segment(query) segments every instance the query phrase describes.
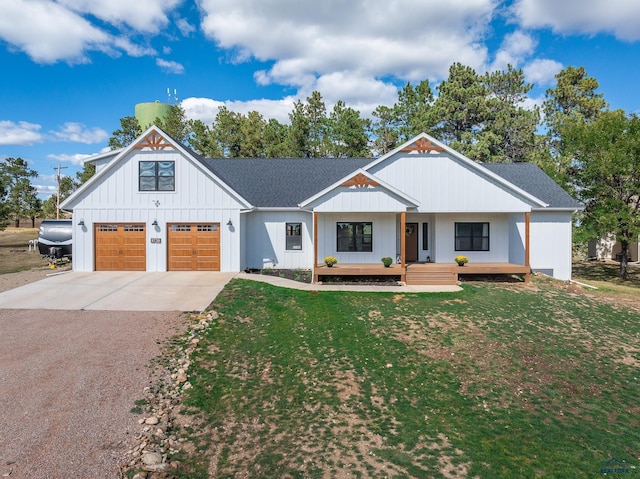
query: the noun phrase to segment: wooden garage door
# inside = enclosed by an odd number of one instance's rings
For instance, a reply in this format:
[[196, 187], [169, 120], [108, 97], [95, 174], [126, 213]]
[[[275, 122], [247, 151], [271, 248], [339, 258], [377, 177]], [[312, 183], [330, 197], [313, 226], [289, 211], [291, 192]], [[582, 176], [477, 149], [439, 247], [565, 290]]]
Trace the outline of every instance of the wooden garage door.
[[212, 224], [170, 224], [168, 232], [168, 262], [170, 271], [220, 271], [220, 238], [219, 223]]
[[95, 229], [95, 271], [146, 271], [146, 236], [144, 224], [96, 224]]

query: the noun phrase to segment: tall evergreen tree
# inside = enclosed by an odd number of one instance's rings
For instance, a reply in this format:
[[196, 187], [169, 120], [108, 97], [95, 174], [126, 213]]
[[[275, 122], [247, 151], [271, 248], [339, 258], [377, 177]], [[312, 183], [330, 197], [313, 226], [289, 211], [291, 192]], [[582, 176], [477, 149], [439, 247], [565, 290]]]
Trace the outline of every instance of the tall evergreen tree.
[[414, 87], [411, 83], [407, 83], [398, 93], [398, 100], [394, 106], [394, 111], [398, 128], [399, 140], [402, 143], [412, 138], [421, 133], [433, 133], [433, 128], [436, 123], [433, 109], [434, 97], [428, 80], [423, 80]]
[[400, 132], [396, 113], [394, 108], [382, 105], [380, 105], [373, 111], [372, 115], [374, 118], [370, 126], [370, 133], [373, 138], [372, 145], [374, 155], [383, 155], [387, 153], [397, 146], [399, 142]]
[[292, 156], [290, 152], [287, 140], [289, 130], [288, 126], [279, 122], [275, 119], [269, 119], [264, 128], [263, 133], [264, 137], [263, 140], [264, 142], [265, 156], [269, 158], [288, 157]]
[[109, 140], [109, 146], [111, 150], [123, 148], [131, 144], [137, 137], [141, 135], [142, 131], [136, 116], [126, 116], [120, 119], [120, 128], [114, 131], [111, 138]]
[[261, 114], [256, 111], [251, 111], [245, 116], [241, 116], [241, 124], [240, 128], [241, 138], [241, 146], [239, 156], [250, 158], [259, 158], [265, 156], [264, 141], [264, 131], [267, 124]]
[[307, 102], [305, 108], [306, 116], [308, 120], [309, 128], [309, 156], [316, 158], [327, 156], [327, 145], [328, 129], [326, 111], [326, 107], [321, 95], [318, 91], [314, 91], [311, 96], [307, 98]]
[[[537, 106], [530, 109], [525, 108], [525, 100], [534, 85], [526, 83], [522, 70], [516, 70], [509, 64], [506, 71], [499, 71], [485, 74], [482, 80], [486, 88], [488, 95], [486, 102], [487, 106], [487, 117], [484, 123], [483, 135], [488, 144], [488, 157], [482, 160], [489, 162], [521, 162], [530, 160], [535, 148], [536, 140], [536, 131], [539, 120], [539, 112]], [[488, 138], [495, 138], [489, 143]]]
[[186, 118], [184, 110], [180, 104], [175, 104], [170, 107], [168, 114], [163, 118], [156, 118], [153, 123], [160, 128], [173, 138], [183, 144], [187, 144], [188, 141], [191, 135], [190, 127], [190, 123]]
[[563, 187], [571, 192], [575, 191], [575, 172], [572, 155], [567, 152], [562, 133], [565, 124], [579, 122], [587, 123], [594, 120], [608, 106], [602, 94], [596, 92], [598, 85], [597, 79], [588, 76], [584, 67], [577, 68], [569, 66], [556, 75], [557, 83], [555, 88], [551, 88], [546, 91], [546, 97], [543, 108], [547, 130], [547, 147], [549, 154], [542, 157], [540, 166]]
[[34, 211], [37, 207], [37, 191], [31, 184], [31, 178], [37, 177], [38, 173], [34, 170], [29, 168], [27, 163], [24, 159], [9, 157], [4, 160], [0, 165], [0, 174], [7, 190], [5, 206], [5, 211], [14, 221], [15, 226], [19, 227], [20, 218], [25, 217], [31, 217]]
[[242, 115], [238, 113], [230, 111], [226, 106], [221, 106], [216, 117], [212, 129], [213, 135], [223, 156], [235, 158], [241, 156], [242, 140]]
[[290, 125], [288, 129], [287, 148], [291, 157], [311, 157], [310, 132], [310, 125], [307, 117], [305, 104], [298, 99], [293, 106], [293, 110], [289, 113]]
[[215, 157], [221, 157], [222, 153], [214, 136], [214, 133], [210, 127], [206, 125], [200, 120], [190, 120], [190, 127], [191, 135], [189, 139], [189, 145], [196, 153], [204, 157], [212, 158]]
[[438, 121], [435, 130], [440, 139], [454, 149], [474, 159], [487, 155], [488, 148], [487, 143], [483, 143], [480, 138], [488, 113], [486, 101], [487, 95], [487, 90], [480, 77], [473, 68], [455, 62], [450, 68], [448, 78], [439, 84], [437, 88], [439, 94], [434, 104], [434, 113]]
[[365, 157], [369, 156], [368, 139], [367, 132], [369, 125], [369, 121], [361, 117], [359, 112], [352, 108], [345, 106], [344, 102], [338, 101], [334, 106], [329, 118], [328, 125], [328, 140], [329, 155], [333, 157]]

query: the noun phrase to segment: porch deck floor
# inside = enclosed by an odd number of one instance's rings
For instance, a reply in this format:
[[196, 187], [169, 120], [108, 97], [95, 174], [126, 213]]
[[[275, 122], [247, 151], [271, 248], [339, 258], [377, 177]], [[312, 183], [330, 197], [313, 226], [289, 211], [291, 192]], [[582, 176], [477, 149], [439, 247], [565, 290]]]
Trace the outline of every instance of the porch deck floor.
[[513, 274], [524, 275], [524, 279], [528, 282], [531, 269], [527, 266], [510, 263], [476, 263], [467, 264], [461, 267], [454, 263], [408, 263], [404, 268], [399, 264], [392, 264], [388, 269], [381, 264], [337, 264], [332, 267], [322, 265], [316, 266], [314, 280], [318, 281], [327, 276], [399, 276], [401, 281], [414, 285], [421, 285], [440, 284], [445, 285], [457, 283], [459, 274], [469, 275], [500, 274], [508, 275]]

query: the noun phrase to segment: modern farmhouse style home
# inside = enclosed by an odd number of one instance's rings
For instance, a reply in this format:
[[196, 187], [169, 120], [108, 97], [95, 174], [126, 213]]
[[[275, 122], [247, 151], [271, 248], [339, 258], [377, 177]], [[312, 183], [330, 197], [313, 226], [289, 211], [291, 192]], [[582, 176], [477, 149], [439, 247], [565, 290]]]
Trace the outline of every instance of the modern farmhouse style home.
[[[163, 271], [190, 270], [240, 271], [251, 268], [312, 269], [316, 281], [327, 275], [396, 275], [409, 284], [455, 283], [459, 272], [522, 274], [527, 280], [531, 271], [541, 271], [563, 280], [571, 279], [572, 214], [582, 207], [534, 164], [479, 164], [423, 133], [379, 158], [260, 159], [207, 159], [200, 157], [153, 125], [126, 148], [89, 158], [96, 166], [96, 174], [60, 205], [73, 213], [74, 271], [124, 270]], [[467, 256], [470, 262], [461, 268], [453, 260], [457, 255]], [[327, 256], [334, 256], [339, 263], [330, 269], [322, 261]], [[384, 269], [382, 257], [392, 257], [394, 265]]]

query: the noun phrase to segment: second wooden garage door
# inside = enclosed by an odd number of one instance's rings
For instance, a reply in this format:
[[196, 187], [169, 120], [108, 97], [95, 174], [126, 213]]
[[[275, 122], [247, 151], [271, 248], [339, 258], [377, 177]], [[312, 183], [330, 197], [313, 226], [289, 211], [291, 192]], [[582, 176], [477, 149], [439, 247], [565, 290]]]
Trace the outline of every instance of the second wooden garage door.
[[219, 222], [211, 224], [170, 224], [168, 232], [168, 270], [173, 271], [220, 271], [220, 239]]

